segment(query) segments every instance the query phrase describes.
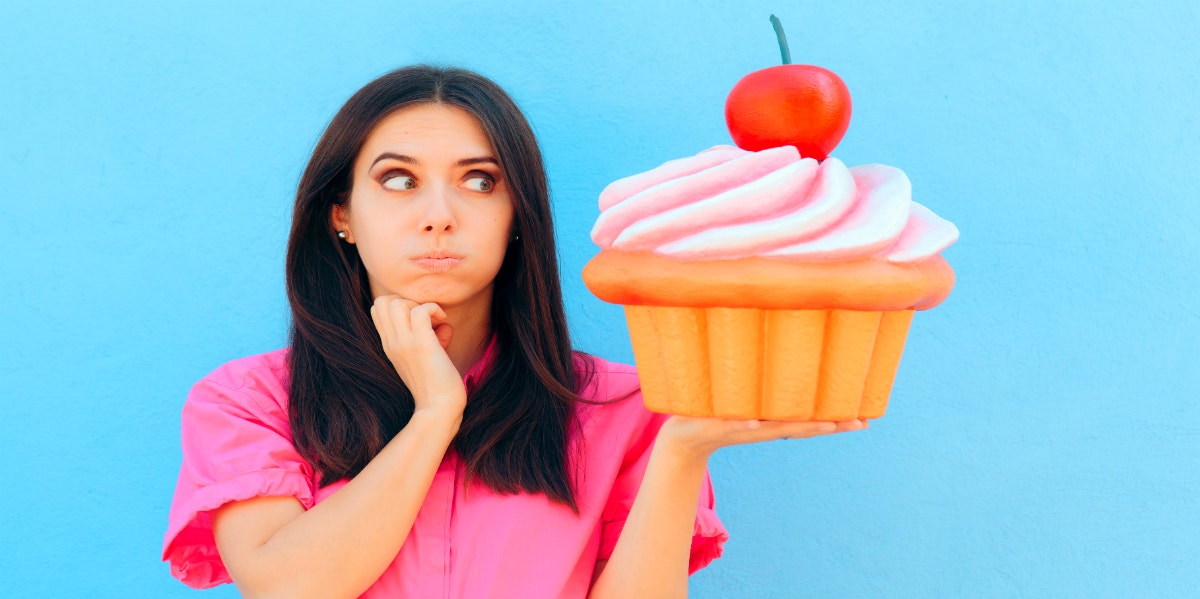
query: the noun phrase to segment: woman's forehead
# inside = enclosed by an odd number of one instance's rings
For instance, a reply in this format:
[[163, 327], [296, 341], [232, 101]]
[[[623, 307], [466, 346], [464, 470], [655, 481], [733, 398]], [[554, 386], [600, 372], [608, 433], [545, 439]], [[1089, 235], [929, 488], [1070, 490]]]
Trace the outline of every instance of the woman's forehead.
[[379, 153], [390, 152], [412, 156], [419, 160], [422, 153], [432, 156], [450, 154], [462, 154], [458, 157], [479, 157], [490, 156], [493, 152], [490, 141], [476, 117], [464, 109], [443, 104], [427, 103], [395, 111], [383, 118], [369, 133], [363, 147], [360, 157], [372, 161]]

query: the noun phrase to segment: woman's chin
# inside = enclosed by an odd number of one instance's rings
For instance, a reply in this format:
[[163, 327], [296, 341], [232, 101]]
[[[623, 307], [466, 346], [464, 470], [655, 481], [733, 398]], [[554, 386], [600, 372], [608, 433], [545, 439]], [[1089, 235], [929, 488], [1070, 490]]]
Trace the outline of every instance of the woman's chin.
[[388, 291], [384, 293], [399, 296], [413, 301], [419, 304], [432, 303], [436, 304], [444, 310], [457, 308], [469, 305], [477, 304], [486, 308], [490, 306], [491, 292], [491, 286], [481, 290], [463, 289], [459, 286], [441, 285], [419, 285], [415, 286], [395, 287], [396, 291]]

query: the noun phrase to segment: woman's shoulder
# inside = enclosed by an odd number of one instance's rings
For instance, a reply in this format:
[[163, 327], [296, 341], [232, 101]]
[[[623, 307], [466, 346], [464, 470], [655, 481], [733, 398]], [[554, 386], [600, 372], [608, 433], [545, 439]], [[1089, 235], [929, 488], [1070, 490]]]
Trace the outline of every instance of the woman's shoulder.
[[188, 404], [215, 402], [244, 404], [243, 407], [274, 414], [285, 414], [289, 384], [288, 348], [284, 348], [227, 361], [200, 379], [192, 388], [187, 400]]
[[596, 356], [580, 354], [584, 359], [589, 360], [591, 379], [580, 394], [588, 403], [579, 404], [583, 422], [594, 427], [598, 426], [607, 429], [618, 429], [629, 435], [635, 435], [644, 428], [655, 423], [660, 416], [647, 410], [644, 406], [637, 370], [635, 366], [618, 362], [612, 362]]
[[597, 356], [577, 352], [577, 370], [588, 375], [588, 381], [580, 393], [586, 399], [604, 402], [620, 402], [635, 395], [640, 396], [640, 384], [635, 366], [622, 363], [609, 361]]

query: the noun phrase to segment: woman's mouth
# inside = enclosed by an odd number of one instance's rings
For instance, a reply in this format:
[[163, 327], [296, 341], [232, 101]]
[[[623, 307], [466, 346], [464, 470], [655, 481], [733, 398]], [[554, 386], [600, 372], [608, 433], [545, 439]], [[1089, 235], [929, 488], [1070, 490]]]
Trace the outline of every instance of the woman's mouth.
[[450, 270], [463, 260], [461, 257], [443, 254], [433, 254], [412, 259], [419, 267], [430, 272], [445, 272]]

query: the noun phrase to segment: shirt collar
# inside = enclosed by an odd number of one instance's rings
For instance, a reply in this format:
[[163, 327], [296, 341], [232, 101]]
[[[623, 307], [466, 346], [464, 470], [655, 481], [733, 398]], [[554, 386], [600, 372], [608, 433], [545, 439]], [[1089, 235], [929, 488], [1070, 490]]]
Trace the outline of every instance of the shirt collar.
[[479, 360], [473, 365], [472, 365], [463, 378], [465, 385], [470, 392], [478, 383], [491, 369], [495, 362], [496, 355], [497, 351], [496, 346], [496, 337], [494, 333]]

